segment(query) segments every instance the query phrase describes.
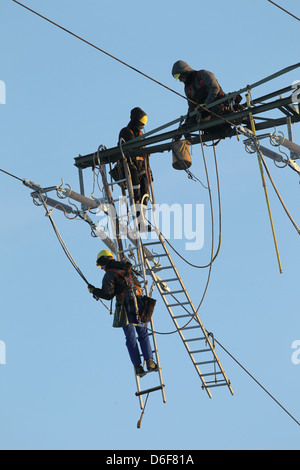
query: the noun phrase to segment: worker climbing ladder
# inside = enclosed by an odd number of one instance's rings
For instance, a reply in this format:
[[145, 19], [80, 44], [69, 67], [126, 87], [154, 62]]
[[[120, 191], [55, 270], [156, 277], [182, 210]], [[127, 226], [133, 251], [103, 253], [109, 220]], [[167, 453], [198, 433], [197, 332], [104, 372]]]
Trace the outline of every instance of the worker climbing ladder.
[[[98, 162], [103, 183], [105, 197], [107, 201], [113, 209], [109, 211], [110, 222], [115, 232], [115, 255], [119, 261], [128, 256], [133, 265], [133, 269], [140, 277], [145, 295], [149, 297], [148, 281], [145, 267], [146, 265], [136, 216], [136, 212], [131, 177], [127, 162], [124, 156], [123, 164], [126, 176], [127, 196], [123, 193], [121, 198], [113, 199], [111, 188], [125, 181], [120, 181], [108, 183], [105, 169], [101, 162], [101, 151], [98, 150]], [[136, 395], [139, 399], [141, 409], [144, 410], [145, 406], [143, 396], [147, 395], [146, 401], [148, 400], [149, 394], [155, 391], [161, 391], [163, 402], [166, 403], [165, 386], [163, 382], [162, 371], [158, 350], [153, 318], [151, 318], [150, 323], [142, 326], [149, 329], [150, 342], [152, 343], [152, 352], [156, 363], [158, 367], [157, 373], [147, 371], [146, 373], [158, 378], [158, 384], [145, 389], [141, 389], [141, 378], [135, 373], [137, 389]], [[121, 201], [127, 205], [126, 216], [121, 209], [117, 215], [116, 203]], [[122, 237], [125, 233], [131, 245], [124, 249]]]
[[[116, 254], [121, 259], [126, 253], [133, 257], [134, 250], [136, 262], [133, 268], [142, 275], [145, 292], [149, 296], [148, 276], [152, 277], [153, 287], [157, 287], [159, 293], [168, 311], [175, 326], [174, 333], [178, 333], [201, 380], [203, 389], [207, 392], [208, 396], [212, 398], [211, 388], [225, 386], [234, 394], [231, 384], [224, 371], [216, 352], [213, 335], [206, 331], [168, 250], [162, 234], [157, 227], [152, 225], [152, 229], [156, 234], [156, 240], [150, 239], [146, 236], [142, 239], [137, 220], [131, 178], [126, 159], [122, 151], [122, 160], [125, 172], [125, 179], [105, 184], [107, 200], [111, 200], [109, 188], [126, 183], [128, 195], [124, 196], [124, 186], [123, 190], [123, 199], [125, 196], [129, 205], [128, 220], [124, 221], [124, 213], [118, 214], [114, 209], [115, 219], [112, 224], [116, 222], [118, 227], [124, 227], [124, 222], [126, 227], [125, 234], [131, 243], [130, 247]], [[137, 391], [136, 395], [140, 397], [141, 408], [143, 409], [142, 395], [161, 388], [165, 402], [164, 388], [158, 354], [155, 329], [152, 319], [151, 324], [151, 334], [154, 344], [154, 349], [159, 366], [160, 386], [142, 391], [140, 385], [140, 380], [137, 376]], [[146, 220], [140, 217], [139, 221], [144, 228], [148, 229]], [[101, 166], [101, 151], [98, 155], [98, 162]], [[162, 279], [158, 274], [167, 273]], [[151, 197], [149, 210], [152, 210]], [[122, 234], [118, 233], [116, 239]], [[100, 173], [103, 175], [103, 168]], [[153, 198], [153, 188], [151, 188]], [[114, 198], [114, 202], [119, 200]], [[168, 284], [172, 285], [170, 289]]]

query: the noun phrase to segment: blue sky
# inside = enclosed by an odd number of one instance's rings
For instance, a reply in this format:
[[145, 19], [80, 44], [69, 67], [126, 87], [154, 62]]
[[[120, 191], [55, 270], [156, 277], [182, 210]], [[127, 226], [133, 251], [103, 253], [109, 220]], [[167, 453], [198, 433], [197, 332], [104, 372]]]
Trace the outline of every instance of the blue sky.
[[[234, 397], [223, 387], [214, 391], [212, 401], [207, 397], [177, 335], [157, 336], [166, 389], [167, 403], [163, 404], [159, 394], [150, 395], [141, 430], [135, 427], [140, 415], [133, 374], [124, 343], [123, 333], [112, 328], [112, 318], [88, 293], [86, 287], [63, 253], [42, 208], [33, 206], [29, 190], [18, 181], [0, 174], [1, 292], [0, 340], [6, 344], [6, 364], [0, 365], [0, 449], [299, 449], [299, 426], [221, 349], [216, 350], [235, 391]], [[62, 179], [76, 191], [80, 188], [73, 158], [93, 152], [102, 144], [109, 148], [116, 145], [119, 131], [128, 121], [130, 109], [138, 105], [148, 113], [148, 131], [184, 115], [187, 107], [184, 100], [30, 13], [10, 0], [2, 0], [0, 6], [1, 28], [1, 79], [6, 84], [6, 104], [0, 104], [1, 134], [1, 168], [22, 178], [27, 178], [45, 187], [60, 184]], [[199, 314], [205, 326], [232, 355], [299, 421], [300, 364], [292, 363], [293, 343], [300, 340], [299, 301], [299, 236], [284, 212], [268, 180], [268, 189], [283, 271], [279, 273], [257, 159], [246, 153], [242, 141], [234, 138], [221, 142], [217, 148], [222, 201], [222, 249], [213, 267], [209, 288]], [[32, 0], [27, 5], [180, 93], [183, 87], [171, 77], [172, 64], [180, 58], [195, 68], [213, 71], [226, 92], [234, 91], [299, 61], [299, 22], [266, 1], [256, 0], [249, 2], [213, 0], [209, 2], [190, 1], [188, 8], [178, 0], [151, 3], [89, 0]], [[156, 203], [205, 204], [205, 243], [200, 251], [181, 251], [187, 258], [197, 265], [207, 263], [211, 249], [208, 194], [202, 186], [187, 179], [185, 173], [173, 171], [169, 152], [151, 156]], [[61, 213], [53, 213], [54, 219], [77, 264], [92, 284], [100, 285], [102, 274], [95, 268], [95, 255], [105, 246], [90, 236], [89, 227], [80, 222], [67, 220]], [[269, 160], [269, 169], [288, 208], [299, 226], [299, 176], [289, 168], [279, 169]], [[199, 304], [207, 278], [207, 271], [193, 269], [173, 255], [195, 305]], [[253, 91], [253, 98], [290, 85], [300, 77], [299, 68]], [[155, 313], [155, 325], [158, 331], [170, 331], [174, 327], [159, 300]], [[195, 146], [192, 153], [194, 174], [205, 180], [200, 146]], [[211, 148], [206, 151], [217, 215], [217, 197]], [[300, 9], [298, 0], [286, 0], [285, 7], [299, 17]], [[92, 191], [92, 173], [89, 169], [84, 174], [87, 191]], [[294, 141], [300, 143], [299, 123], [293, 126]], [[174, 240], [174, 247], [183, 250], [185, 241]], [[286, 126], [279, 129], [286, 134]]]

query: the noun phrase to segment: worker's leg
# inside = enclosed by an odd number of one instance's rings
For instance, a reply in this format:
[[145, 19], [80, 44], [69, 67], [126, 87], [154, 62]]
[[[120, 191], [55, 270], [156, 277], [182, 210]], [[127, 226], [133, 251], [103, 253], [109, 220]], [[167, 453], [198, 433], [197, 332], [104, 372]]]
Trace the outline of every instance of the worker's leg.
[[141, 199], [141, 195], [140, 176], [139, 171], [135, 165], [131, 164], [129, 167], [131, 175], [132, 183], [134, 194], [134, 198], [136, 203], [139, 203]]
[[141, 364], [141, 359], [136, 337], [136, 333], [134, 325], [130, 323], [125, 327], [123, 329], [126, 339], [126, 346], [128, 350], [131, 361], [135, 367], [140, 364]]
[[143, 355], [145, 362], [149, 359], [153, 359], [153, 355], [151, 346], [149, 338], [148, 329], [143, 326], [141, 327], [136, 327], [136, 332], [137, 330], [138, 337]]

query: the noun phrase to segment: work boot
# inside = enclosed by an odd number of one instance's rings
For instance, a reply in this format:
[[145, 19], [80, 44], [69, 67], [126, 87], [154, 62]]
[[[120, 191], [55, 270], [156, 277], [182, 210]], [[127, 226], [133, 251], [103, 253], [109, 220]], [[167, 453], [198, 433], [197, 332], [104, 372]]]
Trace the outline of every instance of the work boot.
[[154, 362], [152, 358], [151, 358], [147, 360], [146, 359], [147, 369], [147, 370], [152, 372], [153, 371], [158, 371], [158, 367], [156, 363]]
[[146, 375], [146, 373], [142, 366], [143, 365], [136, 365], [135, 367], [134, 365], [136, 375], [140, 377], [142, 377]]

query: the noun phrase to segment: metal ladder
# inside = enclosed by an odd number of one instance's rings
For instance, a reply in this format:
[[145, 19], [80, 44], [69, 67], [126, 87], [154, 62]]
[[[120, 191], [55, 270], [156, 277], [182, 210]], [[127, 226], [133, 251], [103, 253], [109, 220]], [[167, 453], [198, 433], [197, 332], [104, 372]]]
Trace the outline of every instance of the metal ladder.
[[[144, 256], [144, 251], [141, 241], [140, 233], [137, 226], [135, 207], [131, 177], [127, 162], [123, 162], [126, 175], [126, 180], [122, 180], [109, 183], [107, 181], [105, 172], [102, 169], [101, 173], [103, 181], [106, 198], [115, 208], [115, 217], [110, 213], [112, 227], [120, 227], [119, 242], [115, 244], [115, 253], [118, 260], [129, 256], [131, 262], [134, 257], [136, 263], [132, 263], [134, 271], [139, 273], [142, 278], [141, 282], [145, 295], [149, 296], [148, 280], [146, 270], [146, 262]], [[163, 402], [166, 403], [165, 385], [163, 381], [162, 372], [154, 326], [153, 317], [149, 324], [145, 325], [149, 330], [149, 337], [155, 362], [158, 366], [158, 372], [146, 372], [146, 376], [152, 377], [152, 381], [158, 379], [158, 384], [152, 385], [148, 388], [142, 390], [141, 383], [141, 378], [134, 373], [136, 381], [137, 391], [135, 394], [139, 399], [141, 411], [145, 409], [146, 400], [144, 404], [143, 396], [147, 395], [147, 400], [150, 393], [160, 390]], [[121, 199], [114, 199], [110, 190], [113, 186], [126, 181], [128, 192], [126, 196], [123, 191], [121, 200], [127, 202], [128, 206], [128, 210], [124, 221], [124, 213], [118, 214], [114, 204]], [[126, 236], [130, 243], [129, 247], [124, 249], [121, 237]], [[126, 232], [121, 232], [125, 222], [126, 228]], [[143, 382], [149, 379], [143, 377]]]
[[[156, 229], [158, 240], [142, 243], [145, 250], [145, 258], [147, 266], [147, 270], [151, 276], [161, 296], [192, 362], [202, 382], [202, 388], [206, 391], [210, 398], [212, 398], [211, 388], [216, 387], [224, 386], [228, 387], [233, 396], [234, 392], [216, 353], [213, 336], [207, 332], [203, 325], [176, 267], [167, 248], [166, 244], [161, 233]], [[167, 276], [163, 280], [158, 276], [157, 272], [161, 273], [163, 271], [167, 271]], [[160, 253], [149, 253], [152, 248], [159, 248]], [[154, 260], [158, 262], [153, 266], [150, 262]], [[173, 286], [170, 290], [168, 283]]]

